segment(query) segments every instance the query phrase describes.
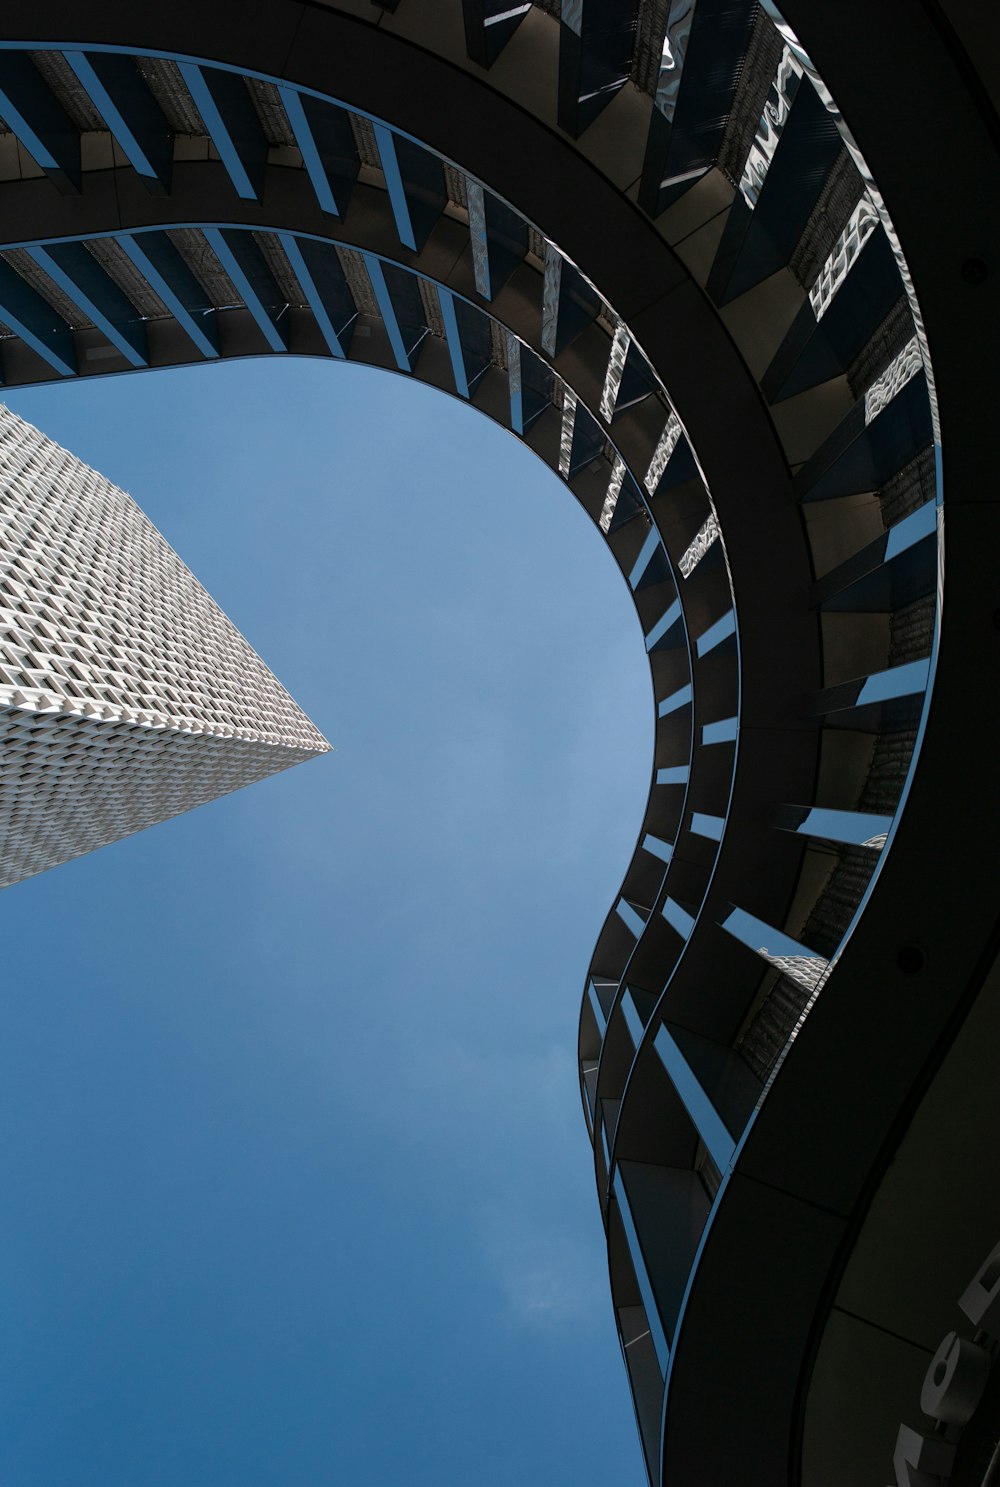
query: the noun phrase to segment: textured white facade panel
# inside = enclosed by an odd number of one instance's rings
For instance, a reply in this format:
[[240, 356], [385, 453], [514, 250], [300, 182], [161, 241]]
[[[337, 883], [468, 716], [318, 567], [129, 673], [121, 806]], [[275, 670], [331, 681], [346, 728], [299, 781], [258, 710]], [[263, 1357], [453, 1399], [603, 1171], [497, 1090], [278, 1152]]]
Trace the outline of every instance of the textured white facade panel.
[[328, 744], [129, 496], [7, 409], [0, 407], [0, 887], [19, 880], [326, 751]]

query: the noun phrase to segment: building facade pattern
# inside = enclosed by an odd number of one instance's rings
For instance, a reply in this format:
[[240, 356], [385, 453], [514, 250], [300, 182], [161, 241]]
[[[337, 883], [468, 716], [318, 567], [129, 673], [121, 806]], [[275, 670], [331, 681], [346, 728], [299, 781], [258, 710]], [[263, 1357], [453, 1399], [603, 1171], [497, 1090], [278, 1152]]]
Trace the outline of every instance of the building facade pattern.
[[328, 745], [130, 496], [5, 408], [0, 411], [0, 886], [8, 885], [324, 752]]

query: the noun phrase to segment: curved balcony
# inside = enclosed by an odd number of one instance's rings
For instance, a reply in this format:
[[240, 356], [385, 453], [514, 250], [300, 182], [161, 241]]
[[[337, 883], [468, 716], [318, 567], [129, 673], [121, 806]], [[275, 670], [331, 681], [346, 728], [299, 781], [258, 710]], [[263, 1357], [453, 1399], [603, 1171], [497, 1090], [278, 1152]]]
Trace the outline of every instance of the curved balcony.
[[[902, 46], [897, 16], [872, 18], [853, 2], [834, 22], [798, 0], [782, 15], [751, 3], [494, 6], [489, 0], [373, 7], [356, 0], [305, 9], [273, 0], [249, 37], [222, 4], [180, 4], [158, 17], [113, 3], [82, 24], [69, 6], [44, 2], [10, 23], [0, 62], [0, 197], [8, 226], [0, 258], [0, 365], [9, 384], [268, 353], [347, 357], [420, 378], [469, 401], [521, 437], [565, 479], [602, 534], [632, 591], [650, 659], [657, 723], [650, 797], [634, 855], [591, 958], [578, 1031], [581, 1085], [608, 1242], [612, 1293], [651, 1480], [714, 1480], [741, 1470], [750, 1434], [756, 1480], [792, 1477], [812, 1348], [869, 1185], [888, 1162], [895, 1124], [970, 986], [988, 908], [953, 882], [926, 894], [927, 856], [959, 841], [978, 810], [973, 764], [944, 823], [935, 795], [960, 758], [948, 714], [974, 628], [975, 548], [993, 532], [968, 483], [985, 472], [983, 404], [963, 341], [983, 347], [977, 311], [939, 288], [934, 236], [944, 233], [969, 286], [980, 281], [966, 165], [947, 178], [948, 151], [933, 145], [941, 213], [929, 227], [896, 123], [877, 96], [878, 57], [935, 57], [935, 23], [919, 8]], [[937, 72], [982, 181], [996, 179], [996, 153], [952, 57]], [[899, 117], [915, 139], [919, 99], [900, 85]], [[935, 995], [905, 1000], [931, 964]]]

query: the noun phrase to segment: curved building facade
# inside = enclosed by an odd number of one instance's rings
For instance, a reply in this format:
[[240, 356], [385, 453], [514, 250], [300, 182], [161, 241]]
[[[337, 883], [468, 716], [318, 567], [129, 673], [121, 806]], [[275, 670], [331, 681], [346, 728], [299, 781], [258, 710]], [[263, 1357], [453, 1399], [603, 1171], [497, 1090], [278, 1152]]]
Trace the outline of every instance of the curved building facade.
[[1000, 1429], [990, 1327], [1000, 1207], [983, 1172], [997, 1147], [996, 1081], [986, 1064], [997, 1017], [994, 745], [1000, 623], [993, 557], [998, 521], [994, 471], [1000, 126], [995, 107], [996, 22], [961, 0], [760, 4], [750, 0], [403, 0], [269, 1], [252, 20], [232, 0], [181, 0], [169, 7], [8, 5], [0, 54], [0, 371], [9, 385], [272, 353], [344, 357], [420, 378], [472, 404], [519, 435], [569, 484], [630, 585], [649, 658], [657, 715], [650, 793], [634, 856], [593, 952], [578, 1030], [581, 1089], [607, 1240], [611, 1290], [651, 1482], [698, 1483], [986, 1482]]

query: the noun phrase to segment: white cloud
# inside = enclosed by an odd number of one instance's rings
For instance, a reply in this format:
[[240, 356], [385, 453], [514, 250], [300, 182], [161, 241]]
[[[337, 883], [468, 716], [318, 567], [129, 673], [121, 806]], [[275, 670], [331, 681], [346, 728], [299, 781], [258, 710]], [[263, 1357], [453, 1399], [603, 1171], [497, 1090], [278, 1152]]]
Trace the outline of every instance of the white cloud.
[[511, 1212], [491, 1204], [476, 1213], [477, 1225], [487, 1265], [498, 1281], [513, 1320], [525, 1326], [543, 1329], [597, 1325], [606, 1320], [607, 1298], [604, 1259], [595, 1233], [593, 1242], [588, 1244], [585, 1238], [548, 1229], [541, 1224], [537, 1214]]

